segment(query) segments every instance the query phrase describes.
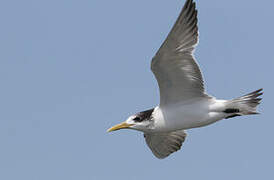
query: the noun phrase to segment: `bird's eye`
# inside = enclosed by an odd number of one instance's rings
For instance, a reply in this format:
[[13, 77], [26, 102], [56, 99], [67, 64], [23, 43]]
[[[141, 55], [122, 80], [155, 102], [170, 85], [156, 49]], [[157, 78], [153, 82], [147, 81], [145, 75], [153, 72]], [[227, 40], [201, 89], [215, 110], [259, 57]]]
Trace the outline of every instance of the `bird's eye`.
[[132, 119], [136, 122], [141, 122], [142, 121], [140, 117], [139, 118], [138, 116]]

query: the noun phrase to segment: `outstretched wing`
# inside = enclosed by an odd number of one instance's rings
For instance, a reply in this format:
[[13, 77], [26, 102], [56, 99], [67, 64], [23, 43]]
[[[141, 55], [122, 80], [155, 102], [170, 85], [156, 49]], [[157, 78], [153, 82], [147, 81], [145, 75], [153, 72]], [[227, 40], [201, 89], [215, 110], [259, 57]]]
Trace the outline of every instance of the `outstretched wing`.
[[184, 142], [186, 135], [186, 133], [182, 130], [178, 130], [180, 131], [176, 131], [168, 133], [159, 133], [155, 134], [153, 133], [145, 133], [144, 136], [147, 144], [151, 150], [152, 152], [157, 158], [162, 159], [168, 156], [172, 153], [178, 151], [181, 147], [183, 142]]
[[160, 105], [171, 104], [189, 99], [196, 97], [206, 97], [204, 90], [202, 75], [193, 55], [193, 51], [198, 41], [197, 13], [197, 11], [195, 8], [195, 3], [191, 0], [187, 0], [177, 20], [168, 36], [152, 60], [151, 64], [151, 68], [158, 82], [159, 87], [160, 91]]

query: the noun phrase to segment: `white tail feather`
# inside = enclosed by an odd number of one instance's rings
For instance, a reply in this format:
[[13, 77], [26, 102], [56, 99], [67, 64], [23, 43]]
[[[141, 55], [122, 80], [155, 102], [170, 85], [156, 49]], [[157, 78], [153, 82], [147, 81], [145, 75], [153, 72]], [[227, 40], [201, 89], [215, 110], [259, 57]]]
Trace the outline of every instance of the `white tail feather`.
[[239, 115], [245, 115], [258, 114], [257, 110], [256, 112], [256, 107], [259, 105], [262, 98], [257, 98], [263, 94], [262, 90], [264, 89], [260, 89], [256, 91], [255, 91], [240, 97], [236, 98], [232, 100], [228, 101], [228, 107], [232, 109], [238, 110], [238, 112], [234, 112], [234, 114]]

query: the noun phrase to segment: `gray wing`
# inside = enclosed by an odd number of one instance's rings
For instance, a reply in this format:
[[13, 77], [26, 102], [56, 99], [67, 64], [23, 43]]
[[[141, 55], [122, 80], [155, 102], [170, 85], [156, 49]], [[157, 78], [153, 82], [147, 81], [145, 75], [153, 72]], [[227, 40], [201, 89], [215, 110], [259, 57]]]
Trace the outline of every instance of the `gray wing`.
[[183, 142], [184, 142], [186, 135], [186, 133], [182, 130], [178, 130], [180, 131], [176, 131], [168, 133], [161, 133], [157, 134], [151, 133], [145, 133], [144, 136], [147, 144], [151, 150], [152, 152], [157, 158], [162, 159], [168, 156], [172, 153], [178, 151], [181, 147]]
[[196, 97], [207, 97], [204, 91], [204, 87], [203, 82], [202, 75], [193, 55], [193, 51], [198, 41], [197, 13], [197, 11], [195, 8], [195, 3], [191, 0], [187, 0], [177, 20], [168, 36], [152, 60], [151, 64], [151, 68], [158, 82], [159, 87], [160, 91], [160, 105], [171, 104], [182, 101], [190, 99]]

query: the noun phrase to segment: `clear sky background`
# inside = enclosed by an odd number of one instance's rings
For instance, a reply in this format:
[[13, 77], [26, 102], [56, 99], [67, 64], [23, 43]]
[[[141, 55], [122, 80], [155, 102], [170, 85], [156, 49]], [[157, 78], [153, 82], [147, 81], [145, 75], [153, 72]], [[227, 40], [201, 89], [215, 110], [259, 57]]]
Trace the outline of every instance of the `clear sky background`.
[[260, 88], [264, 88], [263, 101], [259, 108], [261, 115], [240, 117], [221, 121], [215, 124], [202, 128], [189, 130], [187, 139], [181, 150], [162, 160], [155, 158], [146, 145], [142, 133], [129, 130], [123, 130], [112, 133], [106, 133], [107, 128], [124, 120], [131, 114], [156, 106], [159, 102], [159, 94], [157, 84], [150, 70], [150, 61], [167, 35], [178, 15], [185, 1], [181, 0], [160, 1], [156, 0], [138, 0], [133, 1], [123, 0], [108, 1], [104, 0], [49, 0], [45, 1], [35, 0], [1, 0], [0, 6], [0, 180], [103, 180], [110, 179], [129, 180], [152, 179], [222, 180], [241, 179], [255, 180], [262, 179], [273, 179], [274, 156], [273, 107], [274, 50], [273, 46], [274, 18], [274, 0], [238, 0], [222, 1], [218, 0], [196, 1], [199, 14], [200, 43], [195, 54], [204, 76], [208, 93], [219, 98], [229, 99], [240, 96]]

